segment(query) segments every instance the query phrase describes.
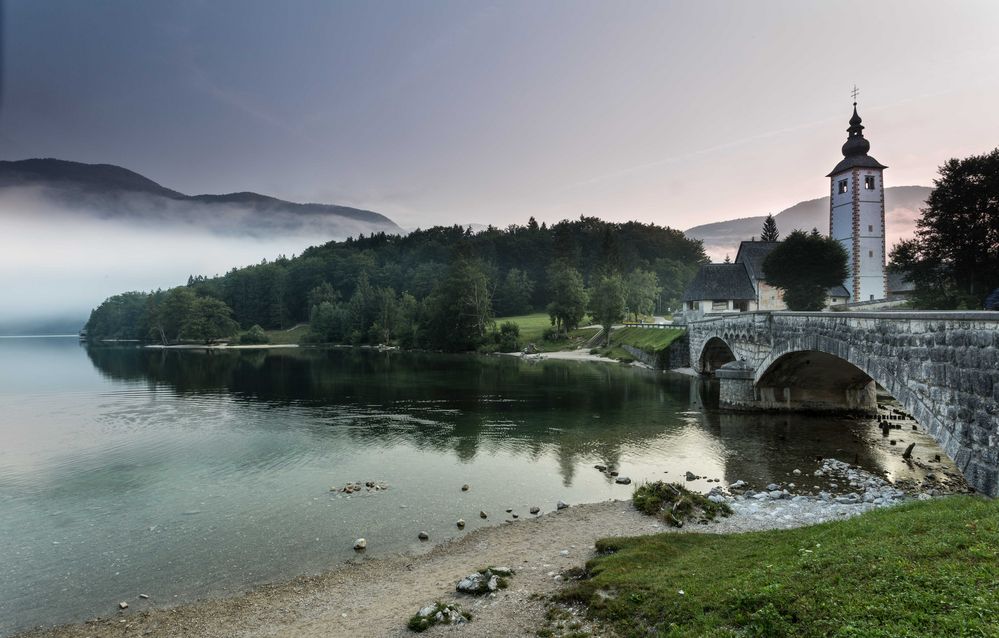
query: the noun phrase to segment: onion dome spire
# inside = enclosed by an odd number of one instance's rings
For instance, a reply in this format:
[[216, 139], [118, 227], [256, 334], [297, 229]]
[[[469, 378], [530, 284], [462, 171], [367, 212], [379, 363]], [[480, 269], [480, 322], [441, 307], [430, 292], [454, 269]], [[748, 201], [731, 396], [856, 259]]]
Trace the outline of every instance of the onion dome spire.
[[864, 138], [862, 120], [857, 111], [857, 103], [853, 102], [854, 108], [853, 115], [849, 121], [850, 127], [847, 129], [848, 133], [848, 139], [842, 148], [843, 157], [849, 157], [866, 155], [870, 149], [870, 143]]
[[862, 120], [857, 111], [857, 103], [853, 102], [853, 114], [849, 121], [848, 136], [847, 140], [842, 147], [843, 158], [828, 176], [830, 177], [852, 168], [873, 168], [882, 169], [887, 168], [872, 157], [868, 155], [870, 144], [863, 134], [864, 127], [862, 124]]

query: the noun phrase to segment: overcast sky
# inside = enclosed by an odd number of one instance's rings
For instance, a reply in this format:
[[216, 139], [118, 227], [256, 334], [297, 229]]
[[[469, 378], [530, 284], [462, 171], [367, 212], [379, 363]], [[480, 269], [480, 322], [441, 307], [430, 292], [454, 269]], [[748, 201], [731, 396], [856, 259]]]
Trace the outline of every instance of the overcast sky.
[[949, 157], [986, 152], [999, 142], [999, 2], [848, 2], [638, 2], [314, 1], [94, 1], [8, 0], [5, 6], [0, 158], [48, 157], [119, 164], [186, 193], [251, 190], [294, 200], [354, 205], [383, 212], [407, 227], [444, 223], [523, 223], [529, 215], [549, 221], [586, 214], [617, 220], [638, 219], [685, 228], [704, 222], [774, 211], [828, 193], [826, 174], [838, 160], [851, 108], [850, 90], [856, 82], [872, 155], [889, 166], [886, 185], [929, 184], [939, 164]]

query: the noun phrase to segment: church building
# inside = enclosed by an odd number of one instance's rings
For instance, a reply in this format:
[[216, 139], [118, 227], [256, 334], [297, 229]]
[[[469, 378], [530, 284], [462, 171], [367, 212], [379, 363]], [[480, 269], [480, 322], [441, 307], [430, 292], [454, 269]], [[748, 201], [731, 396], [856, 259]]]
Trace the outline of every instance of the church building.
[[[826, 307], [888, 299], [886, 266], [885, 216], [883, 172], [886, 167], [869, 155], [870, 144], [863, 135], [863, 126], [854, 101], [853, 115], [849, 122], [848, 137], [842, 148], [843, 158], [828, 176], [831, 181], [829, 236], [839, 242], [847, 253], [848, 276], [843, 285], [828, 289]], [[742, 241], [734, 263], [703, 265], [683, 294], [684, 316], [689, 320], [705, 315], [762, 310], [786, 310], [781, 291], [766, 284], [762, 268], [763, 260], [780, 242]]]

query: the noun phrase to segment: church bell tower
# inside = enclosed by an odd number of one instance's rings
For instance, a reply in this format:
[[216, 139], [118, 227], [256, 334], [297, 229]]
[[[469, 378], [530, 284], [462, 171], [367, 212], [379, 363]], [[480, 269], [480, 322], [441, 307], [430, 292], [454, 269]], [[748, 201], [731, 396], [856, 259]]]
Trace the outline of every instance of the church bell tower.
[[886, 258], [883, 171], [886, 167], [868, 154], [870, 143], [864, 138], [862, 121], [857, 112], [857, 105], [855, 101], [853, 115], [849, 121], [848, 138], [842, 148], [843, 158], [828, 176], [831, 180], [830, 237], [840, 242], [848, 254], [848, 276], [844, 283], [851, 296], [850, 303], [887, 298], [885, 264]]

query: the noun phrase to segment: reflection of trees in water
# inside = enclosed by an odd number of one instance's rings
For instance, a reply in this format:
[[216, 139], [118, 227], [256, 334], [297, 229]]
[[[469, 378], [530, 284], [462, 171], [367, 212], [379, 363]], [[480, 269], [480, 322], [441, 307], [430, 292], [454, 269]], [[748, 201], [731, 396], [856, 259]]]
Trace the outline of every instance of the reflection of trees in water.
[[[650, 373], [617, 366], [554, 361], [527, 363], [515, 358], [345, 349], [256, 350], [211, 352], [105, 347], [87, 349], [92, 363], [108, 378], [131, 381], [143, 380], [181, 395], [228, 393], [234, 400], [263, 407], [276, 406], [306, 407], [309, 415], [295, 425], [322, 439], [344, 436], [363, 445], [404, 443], [420, 449], [453, 455], [469, 463], [479, 454], [499, 451], [533, 459], [554, 453], [565, 485], [570, 484], [581, 460], [619, 467], [624, 450], [646, 448], [665, 435], [681, 434], [693, 417], [708, 445], [713, 443], [725, 447], [725, 479], [786, 480], [792, 464], [816, 455], [833, 456], [874, 468], [879, 466], [869, 447], [853, 437], [857, 421], [796, 415], [722, 413], [717, 411], [717, 384], [679, 376]], [[680, 415], [690, 410], [698, 416]]]
[[169, 350], [138, 348], [96, 347], [87, 349], [91, 361], [100, 372], [111, 379], [146, 382], [169, 388], [178, 395], [227, 393], [236, 400], [262, 404], [307, 406], [316, 417], [305, 425], [318, 437], [337, 427], [337, 434], [372, 442], [392, 443], [402, 441], [419, 448], [450, 453], [467, 462], [483, 451], [497, 450], [535, 458], [555, 452], [565, 483], [570, 483], [578, 459], [585, 458], [616, 466], [624, 446], [640, 446], [678, 424], [675, 414], [685, 407], [689, 381], [619, 367], [552, 361], [528, 364], [514, 358], [337, 349], [231, 351]]

